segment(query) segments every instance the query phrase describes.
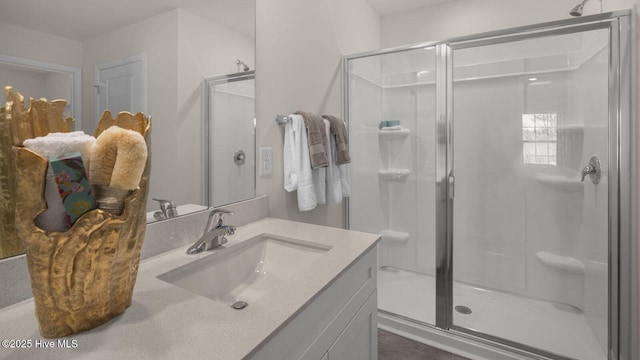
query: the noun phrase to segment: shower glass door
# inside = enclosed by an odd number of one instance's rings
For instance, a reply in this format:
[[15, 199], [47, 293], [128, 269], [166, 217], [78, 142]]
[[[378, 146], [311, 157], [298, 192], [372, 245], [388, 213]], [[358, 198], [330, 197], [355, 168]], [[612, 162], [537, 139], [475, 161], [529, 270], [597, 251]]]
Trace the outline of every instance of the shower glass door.
[[378, 307], [381, 312], [424, 324], [435, 324], [435, 227], [435, 175], [436, 52], [434, 46], [387, 53], [377, 56], [363, 56], [349, 60], [346, 66], [348, 77], [348, 113], [350, 137], [349, 144], [351, 158], [350, 173], [352, 194], [349, 199], [350, 229], [380, 234], [381, 238], [378, 247]]
[[601, 24], [593, 24], [550, 34], [536, 33], [450, 44], [448, 48], [451, 63], [449, 79], [452, 83], [450, 129], [449, 197], [452, 205], [449, 243], [452, 248], [451, 328], [552, 357], [597, 360], [606, 359], [608, 350], [609, 248], [609, 206], [610, 164], [617, 159], [609, 150], [616, 132], [610, 130], [610, 28]]

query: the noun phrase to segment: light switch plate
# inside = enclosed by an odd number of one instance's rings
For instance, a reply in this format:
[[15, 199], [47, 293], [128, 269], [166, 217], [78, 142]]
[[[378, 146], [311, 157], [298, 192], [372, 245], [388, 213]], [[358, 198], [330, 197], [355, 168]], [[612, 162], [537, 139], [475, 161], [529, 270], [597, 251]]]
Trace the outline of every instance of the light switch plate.
[[272, 173], [272, 165], [273, 161], [272, 156], [272, 147], [260, 147], [259, 150], [260, 157], [259, 170], [259, 176], [270, 176]]

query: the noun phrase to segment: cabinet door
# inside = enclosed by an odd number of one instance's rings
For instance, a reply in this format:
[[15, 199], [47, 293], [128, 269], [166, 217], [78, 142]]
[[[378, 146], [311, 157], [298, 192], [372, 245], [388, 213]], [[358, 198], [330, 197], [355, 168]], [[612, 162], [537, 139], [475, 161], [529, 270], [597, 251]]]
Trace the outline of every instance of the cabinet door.
[[334, 343], [329, 350], [329, 356], [328, 360], [377, 360], [377, 296], [377, 292], [374, 292]]

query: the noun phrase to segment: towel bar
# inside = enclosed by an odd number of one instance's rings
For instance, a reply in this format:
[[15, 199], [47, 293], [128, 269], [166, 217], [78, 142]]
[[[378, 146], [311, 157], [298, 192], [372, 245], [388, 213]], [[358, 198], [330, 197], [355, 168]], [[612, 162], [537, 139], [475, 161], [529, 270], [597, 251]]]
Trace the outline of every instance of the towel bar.
[[276, 122], [279, 124], [285, 124], [292, 119], [291, 118], [291, 117], [287, 115], [277, 115], [276, 118]]

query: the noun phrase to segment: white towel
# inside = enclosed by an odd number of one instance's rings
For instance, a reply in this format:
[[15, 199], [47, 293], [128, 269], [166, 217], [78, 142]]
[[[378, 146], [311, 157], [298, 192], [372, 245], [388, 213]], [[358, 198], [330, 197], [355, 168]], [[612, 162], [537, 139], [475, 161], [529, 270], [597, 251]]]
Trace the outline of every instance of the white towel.
[[77, 151], [80, 151], [85, 167], [88, 171], [91, 151], [95, 143], [95, 138], [80, 131], [65, 133], [51, 133], [45, 136], [24, 140], [24, 147], [28, 148], [48, 160], [52, 156], [58, 156]]
[[351, 193], [350, 181], [349, 176], [349, 165], [348, 163], [346, 164], [338, 165], [338, 167], [340, 174], [340, 180], [342, 191], [343, 198], [344, 197], [349, 197]]
[[[32, 139], [28, 139], [24, 141], [24, 147], [28, 148], [48, 160], [52, 156], [59, 156], [68, 153], [78, 151], [80, 152], [87, 172], [88, 173], [91, 151], [95, 143], [95, 138], [80, 131], [65, 133], [51, 133], [46, 136]], [[63, 232], [69, 229], [66, 219], [66, 212], [63, 205], [52, 170], [49, 166], [47, 170], [44, 195], [47, 203], [47, 209], [35, 219], [35, 224], [43, 230]]]
[[317, 205], [317, 200], [314, 186], [312, 178], [312, 173], [308, 147], [307, 134], [302, 115], [292, 114], [285, 126], [283, 157], [284, 163], [284, 187], [287, 192], [291, 192], [297, 189], [298, 207], [300, 211], [306, 211], [314, 209]]

